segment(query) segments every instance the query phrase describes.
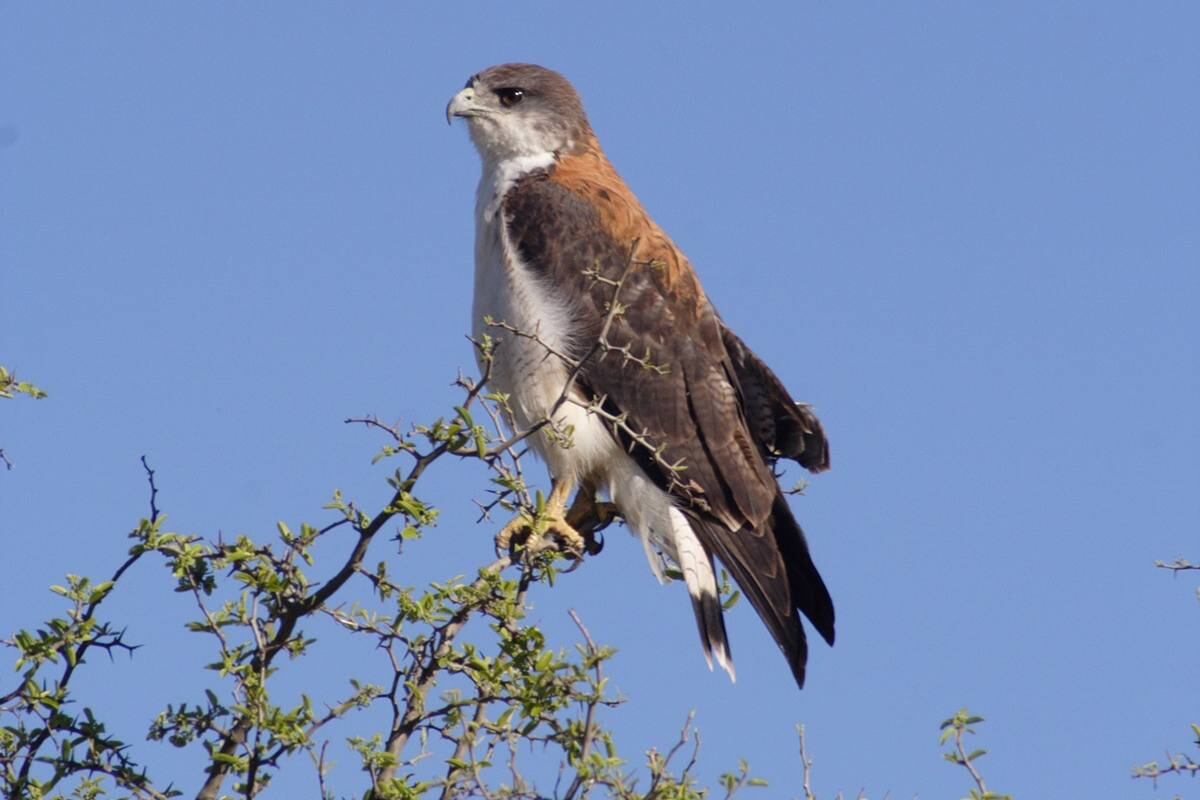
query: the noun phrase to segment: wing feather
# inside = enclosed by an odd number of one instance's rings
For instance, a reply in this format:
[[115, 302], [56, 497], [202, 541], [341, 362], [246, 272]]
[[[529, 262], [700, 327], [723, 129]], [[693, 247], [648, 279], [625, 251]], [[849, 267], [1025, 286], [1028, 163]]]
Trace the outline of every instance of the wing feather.
[[739, 337], [722, 324], [722, 338], [729, 355], [734, 377], [742, 391], [748, 422], [757, 439], [765, 448], [769, 458], [785, 457], [793, 460], [815, 473], [830, 468], [829, 446], [823, 428], [810, 406], [795, 402], [774, 372], [745, 345]]
[[727, 523], [734, 531], [748, 523], [753, 527], [761, 525], [768, 515], [777, 487], [768, 467], [750, 441], [741, 412], [736, 390], [714, 366], [711, 359], [696, 358], [681, 365], [695, 428], [726, 499], [723, 505], [734, 511]]

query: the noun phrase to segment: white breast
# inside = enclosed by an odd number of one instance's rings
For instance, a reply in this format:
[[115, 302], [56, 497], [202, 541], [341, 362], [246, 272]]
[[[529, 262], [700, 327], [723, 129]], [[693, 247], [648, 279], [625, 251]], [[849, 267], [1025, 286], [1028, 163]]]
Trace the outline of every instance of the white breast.
[[[544, 158], [526, 157], [485, 167], [477, 195], [475, 292], [473, 306], [473, 335], [478, 339], [485, 333], [499, 342], [492, 368], [491, 387], [508, 395], [515, 428], [523, 431], [548, 416], [559, 401], [571, 368], [563, 359], [574, 341], [571, 297], [557, 296], [524, 265], [508, 237], [505, 222], [499, 210], [501, 199], [516, 180], [531, 170], [547, 167], [554, 157], [548, 154]], [[545, 436], [533, 437], [533, 445], [555, 478], [578, 479], [592, 474], [600, 464], [620, 453], [600, 420], [572, 402], [563, 403], [553, 415], [559, 429], [570, 429], [572, 446], [565, 448], [549, 442]], [[528, 335], [522, 336], [484, 324], [485, 316], [504, 323]]]

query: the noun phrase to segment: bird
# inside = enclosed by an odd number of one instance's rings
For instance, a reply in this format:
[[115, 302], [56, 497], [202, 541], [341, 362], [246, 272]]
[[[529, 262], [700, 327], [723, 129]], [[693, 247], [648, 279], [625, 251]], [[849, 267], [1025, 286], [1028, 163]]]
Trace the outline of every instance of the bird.
[[[483, 166], [476, 194], [472, 337], [492, 344], [480, 360], [515, 432], [532, 431], [531, 447], [547, 465], [552, 487], [544, 509], [553, 530], [578, 546], [581, 511], [612, 507], [643, 545], [653, 574], [681, 576], [690, 597], [704, 655], [711, 671], [714, 661], [736, 682], [714, 560], [725, 567], [781, 649], [798, 687], [804, 686], [808, 651], [801, 614], [831, 646], [835, 638], [834, 604], [778, 481], [775, 462], [784, 457], [815, 473], [830, 467], [829, 443], [812, 407], [794, 401], [780, 379], [720, 318], [686, 256], [644, 209], [603, 152], [576, 88], [560, 73], [531, 63], [504, 63], [474, 74], [446, 105], [447, 123], [463, 118]], [[504, 541], [522, 526], [518, 517], [500, 533]]]

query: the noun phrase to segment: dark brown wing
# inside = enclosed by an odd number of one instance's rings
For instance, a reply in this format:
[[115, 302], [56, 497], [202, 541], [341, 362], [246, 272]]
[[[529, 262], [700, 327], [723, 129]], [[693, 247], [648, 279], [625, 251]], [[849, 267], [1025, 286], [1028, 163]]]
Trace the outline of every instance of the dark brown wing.
[[795, 402], [774, 372], [745, 345], [736, 334], [722, 324], [723, 341], [742, 395], [748, 424], [757, 441], [761, 444], [770, 458], [790, 458], [815, 474], [830, 468], [829, 445], [821, 424], [808, 405]]
[[[607, 231], [594, 205], [542, 173], [523, 178], [506, 196], [503, 206], [509, 236], [525, 263], [561, 301], [572, 306], [578, 328], [574, 357], [588, 358], [578, 377], [581, 385], [625, 423], [613, 426], [614, 434], [656, 483], [675, 497], [708, 551], [718, 557], [729, 569], [786, 655], [798, 680], [802, 684], [806, 647], [796, 608], [817, 614], [822, 635], [832, 639], [832, 605], [818, 575], [817, 584], [828, 613], [817, 603], [797, 603], [801, 581], [816, 573], [799, 530], [786, 507], [764, 452], [797, 450], [786, 413], [770, 438], [756, 438], [747, 421], [738, 369], [755, 379], [750, 384], [758, 408], [776, 399], [783, 387], [743, 345], [738, 365], [727, 352], [723, 325], [701, 292], [676, 282], [657, 263], [630, 263], [631, 242], [621, 241]], [[619, 280], [621, 313], [612, 318], [605, 345], [595, 349]], [[805, 564], [787, 564], [792, 556], [799, 556]], [[678, 463], [684, 468], [675, 473], [665, 465]], [[767, 417], [755, 410], [756, 425]]]
[[[618, 299], [624, 310], [613, 318], [605, 339], [608, 345], [593, 353], [580, 374], [581, 381], [628, 418], [628, 429], [665, 448], [658, 462], [675, 463], [682, 459], [687, 466], [680, 477], [699, 495], [699, 505], [734, 531], [747, 524], [755, 528], [768, 518], [777, 488], [771, 472], [746, 425], [737, 388], [732, 384], [718, 317], [702, 295], [675, 292], [652, 263], [630, 263], [630, 242], [619, 242], [602, 227], [592, 205], [545, 177], [529, 176], [510, 191], [504, 203], [509, 235], [525, 262], [563, 302], [572, 305], [578, 332], [575, 356], [583, 358], [600, 335], [618, 281], [624, 278]], [[690, 499], [679, 485], [671, 491], [682, 500]], [[657, 471], [666, 487], [670, 476]]]

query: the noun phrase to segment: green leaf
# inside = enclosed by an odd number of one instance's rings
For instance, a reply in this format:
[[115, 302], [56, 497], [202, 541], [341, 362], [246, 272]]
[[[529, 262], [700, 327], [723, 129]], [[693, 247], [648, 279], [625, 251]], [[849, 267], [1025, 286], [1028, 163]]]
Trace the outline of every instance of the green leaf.
[[94, 590], [90, 594], [88, 598], [88, 603], [93, 605], [98, 603], [105, 598], [114, 586], [113, 581], [104, 581], [96, 586]]

